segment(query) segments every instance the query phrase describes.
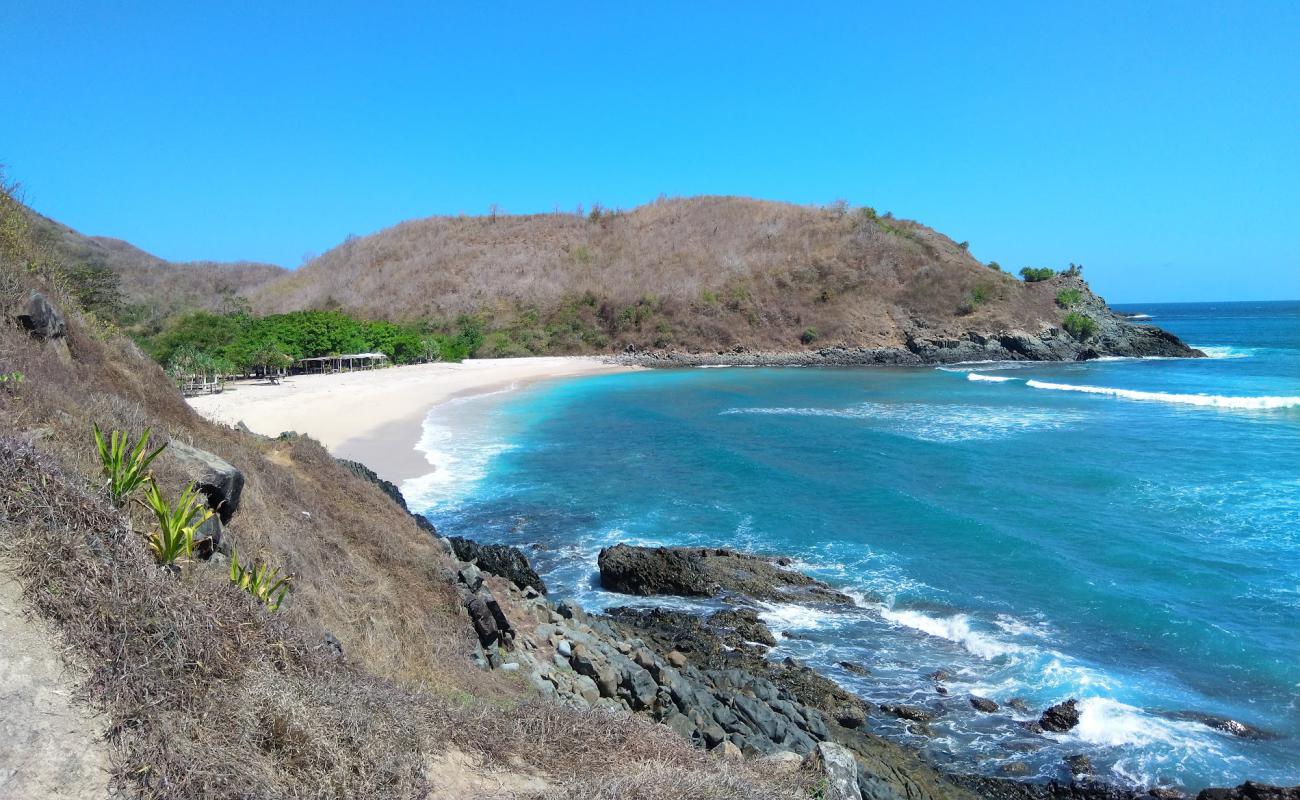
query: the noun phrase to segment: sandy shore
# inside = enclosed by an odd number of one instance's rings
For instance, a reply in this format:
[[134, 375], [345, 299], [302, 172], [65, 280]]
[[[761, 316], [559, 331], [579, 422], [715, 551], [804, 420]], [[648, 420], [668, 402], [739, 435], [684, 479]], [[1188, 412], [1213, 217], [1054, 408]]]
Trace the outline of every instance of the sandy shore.
[[262, 382], [231, 382], [223, 393], [190, 398], [190, 405], [208, 419], [230, 425], [241, 421], [256, 433], [273, 437], [284, 431], [297, 431], [319, 440], [336, 456], [362, 461], [383, 477], [396, 483], [428, 473], [434, 468], [415, 447], [421, 436], [423, 421], [432, 408], [450, 398], [484, 393], [541, 380], [634, 370], [589, 357], [537, 357], [527, 358], [469, 360], [459, 363], [438, 363], [329, 375], [304, 375], [289, 377], [277, 386]]

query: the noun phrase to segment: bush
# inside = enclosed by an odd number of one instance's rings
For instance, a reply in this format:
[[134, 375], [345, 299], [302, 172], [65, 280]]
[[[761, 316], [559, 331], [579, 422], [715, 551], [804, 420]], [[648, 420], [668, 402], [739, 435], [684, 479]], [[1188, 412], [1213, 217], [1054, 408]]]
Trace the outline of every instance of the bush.
[[247, 566], [240, 564], [236, 551], [232, 550], [229, 576], [232, 583], [259, 600], [271, 611], [277, 611], [280, 607], [292, 581], [292, 576], [282, 575], [268, 564]]
[[1056, 296], [1055, 301], [1062, 308], [1069, 308], [1081, 302], [1083, 296], [1081, 290], [1074, 288], [1060, 290]]
[[994, 261], [990, 261], [987, 265], [987, 267], [993, 270], [1001, 272], [1002, 268], [998, 262]]
[[147, 449], [150, 431], [147, 427], [138, 442], [129, 448], [126, 432], [114, 430], [106, 442], [98, 425], [94, 423], [93, 430], [95, 443], [104, 474], [107, 479], [106, 489], [113, 504], [120, 508], [134, 491], [149, 477], [148, 469], [152, 461], [166, 448], [166, 443], [150, 453]]
[[1068, 333], [1077, 340], [1083, 341], [1095, 334], [1097, 327], [1096, 321], [1084, 314], [1072, 310], [1064, 319], [1063, 326]]
[[813, 344], [818, 338], [818, 333], [815, 328], [809, 327], [803, 331], [800, 337], [800, 341], [805, 345]]
[[167, 503], [157, 483], [151, 479], [145, 495], [145, 505], [153, 512], [158, 523], [158, 528], [149, 538], [149, 546], [159, 565], [172, 565], [178, 560], [188, 559], [193, 550], [193, 541], [196, 529], [213, 516], [213, 512], [205, 506], [201, 495], [193, 484], [188, 485], [174, 506]]
[[1025, 282], [1039, 282], [1048, 280], [1055, 276], [1055, 271], [1049, 268], [1039, 268], [1025, 267], [1019, 272]]

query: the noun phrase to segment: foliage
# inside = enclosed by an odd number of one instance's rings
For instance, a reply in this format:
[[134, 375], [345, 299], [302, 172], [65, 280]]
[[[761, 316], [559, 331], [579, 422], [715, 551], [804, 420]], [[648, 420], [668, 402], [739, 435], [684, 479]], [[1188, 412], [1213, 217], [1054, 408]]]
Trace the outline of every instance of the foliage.
[[1039, 282], [1049, 280], [1056, 274], [1055, 271], [1049, 268], [1043, 268], [1025, 267], [1019, 272], [1025, 282]]
[[159, 527], [149, 537], [149, 546], [159, 565], [170, 565], [180, 560], [189, 558], [193, 550], [193, 541], [196, 529], [214, 515], [208, 508], [194, 484], [188, 485], [174, 505], [168, 504], [157, 483], [151, 478], [142, 503], [153, 512]]
[[1096, 321], [1090, 317], [1077, 311], [1070, 311], [1063, 320], [1063, 326], [1066, 331], [1077, 340], [1083, 341], [1095, 334], [1097, 327]]
[[807, 327], [802, 333], [800, 337], [801, 342], [806, 345], [812, 344], [814, 342], [818, 339], [818, 333], [816, 329], [812, 327]]
[[1083, 270], [1083, 265], [1071, 262], [1066, 270], [1061, 273], [1064, 275], [1070, 277], [1077, 277], [1081, 275]]
[[1069, 308], [1079, 303], [1084, 298], [1081, 290], [1074, 288], [1063, 289], [1057, 293], [1055, 300], [1058, 306], [1065, 308]]
[[12, 396], [16, 396], [20, 387], [25, 380], [25, 376], [23, 372], [0, 373], [0, 389], [2, 389], [8, 394]]
[[104, 475], [107, 479], [106, 487], [110, 498], [115, 506], [121, 507], [135, 490], [146, 480], [150, 479], [148, 469], [153, 460], [166, 448], [166, 443], [149, 453], [147, 448], [151, 430], [146, 428], [136, 444], [128, 447], [127, 433], [114, 429], [106, 441], [98, 425], [93, 424], [94, 439]]
[[292, 576], [282, 575], [268, 564], [258, 565], [254, 563], [251, 568], [240, 563], [236, 552], [232, 550], [229, 576], [231, 581], [239, 588], [258, 599], [272, 611], [277, 611], [280, 607], [292, 581]]
[[989, 261], [987, 267], [993, 270], [1001, 272], [1002, 268], [998, 262], [994, 261]]

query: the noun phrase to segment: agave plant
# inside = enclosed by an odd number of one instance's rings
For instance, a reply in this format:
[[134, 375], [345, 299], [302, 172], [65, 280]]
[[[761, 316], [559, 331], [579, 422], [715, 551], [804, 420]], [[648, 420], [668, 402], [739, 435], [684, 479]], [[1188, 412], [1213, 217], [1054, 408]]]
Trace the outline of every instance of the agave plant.
[[173, 565], [176, 561], [190, 558], [193, 550], [193, 541], [196, 529], [213, 516], [213, 512], [207, 508], [198, 490], [192, 483], [184, 490], [174, 506], [169, 504], [163, 496], [157, 482], [151, 479], [145, 493], [144, 504], [155, 514], [159, 528], [149, 536], [149, 546], [160, 565]]
[[292, 576], [282, 575], [268, 564], [253, 564], [251, 569], [238, 561], [237, 552], [232, 550], [230, 566], [230, 579], [236, 586], [252, 595], [262, 602], [272, 611], [277, 611], [289, 589]]
[[131, 446], [125, 432], [113, 430], [107, 441], [96, 423], [93, 427], [95, 442], [107, 482], [106, 489], [112, 502], [119, 507], [123, 506], [131, 494], [145, 481], [149, 479], [148, 469], [152, 461], [166, 448], [166, 443], [149, 453], [147, 448], [151, 430], [146, 429], [137, 443]]

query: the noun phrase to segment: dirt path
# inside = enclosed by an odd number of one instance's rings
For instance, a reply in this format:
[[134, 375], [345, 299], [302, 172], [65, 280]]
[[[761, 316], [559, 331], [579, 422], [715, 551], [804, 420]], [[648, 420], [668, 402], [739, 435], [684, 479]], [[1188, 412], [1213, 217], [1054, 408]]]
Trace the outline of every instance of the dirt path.
[[108, 760], [100, 722], [88, 709], [74, 701], [74, 682], [64, 666], [58, 648], [58, 639], [39, 621], [24, 614], [20, 587], [0, 564], [0, 800], [38, 800], [76, 798], [104, 798], [108, 796]]

